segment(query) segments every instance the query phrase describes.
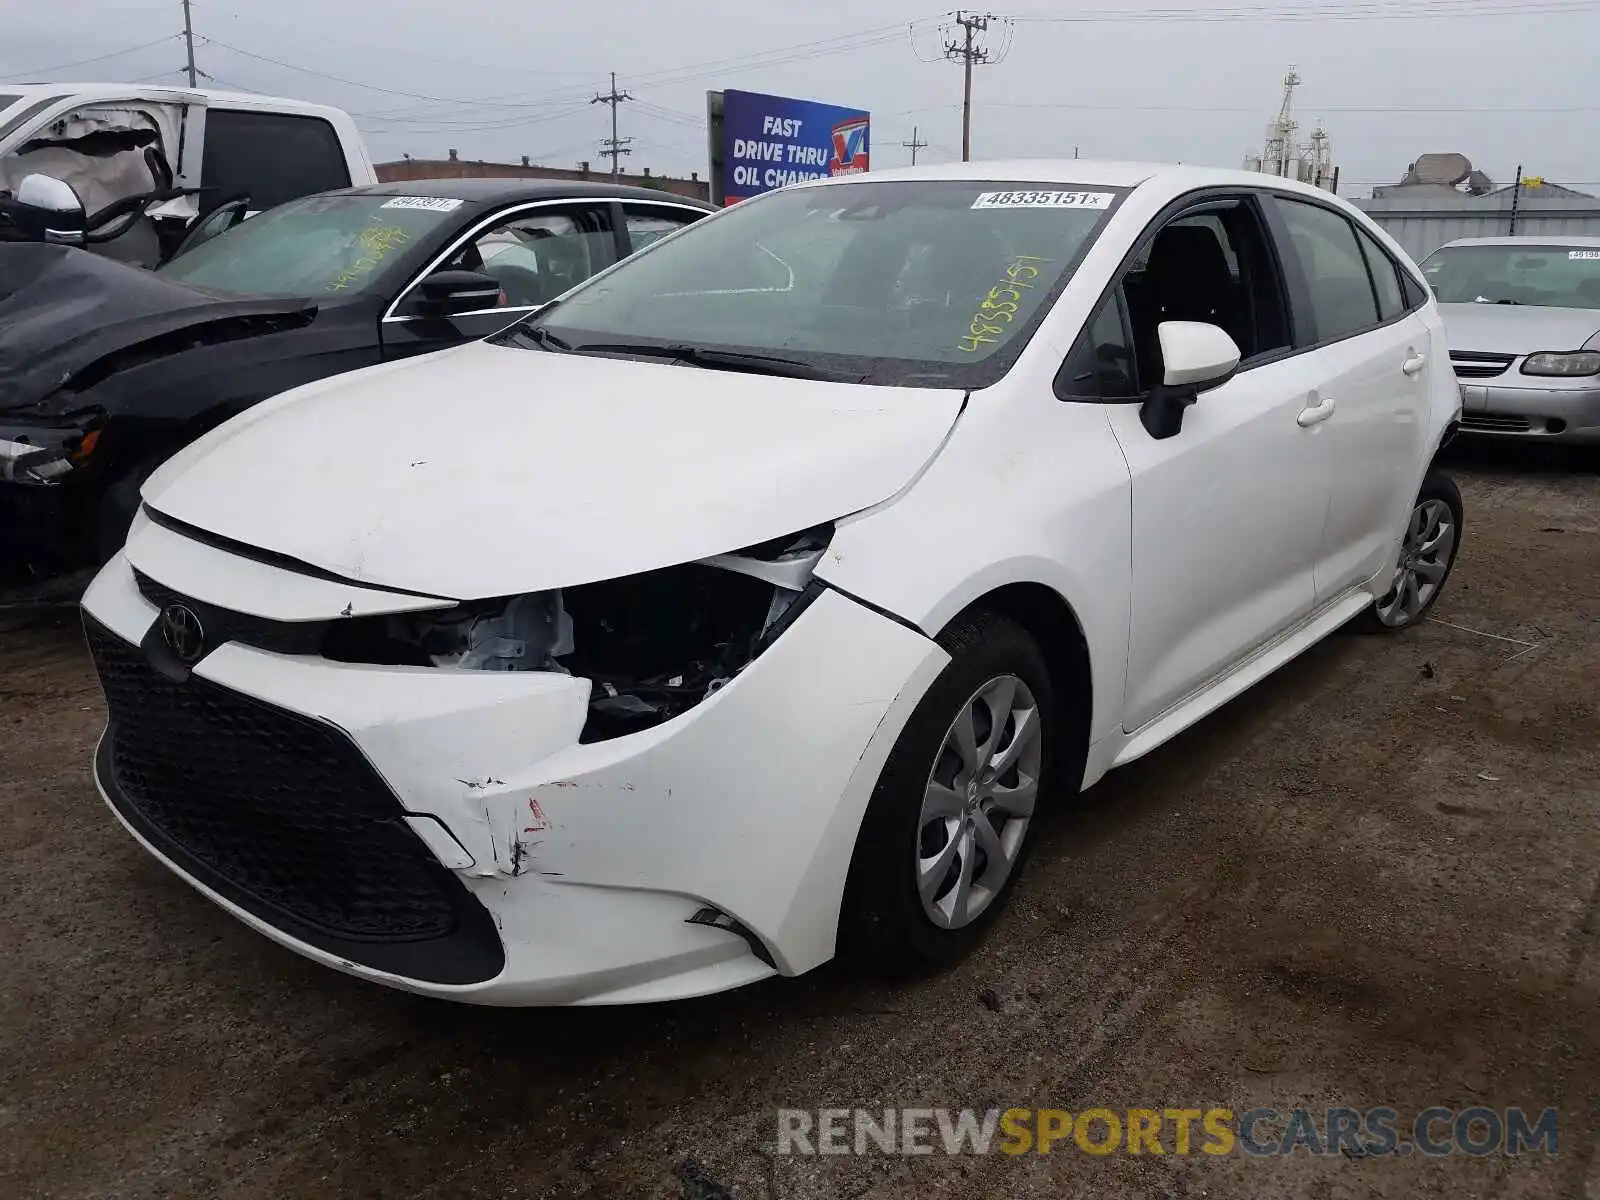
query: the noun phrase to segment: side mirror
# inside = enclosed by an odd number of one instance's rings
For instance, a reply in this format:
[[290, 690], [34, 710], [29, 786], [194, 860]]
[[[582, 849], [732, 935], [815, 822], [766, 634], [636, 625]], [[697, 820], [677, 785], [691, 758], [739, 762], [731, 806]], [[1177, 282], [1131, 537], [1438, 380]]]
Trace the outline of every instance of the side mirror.
[[24, 176], [18, 188], [12, 210], [12, 215], [25, 240], [80, 247], [86, 243], [86, 214], [81, 198], [69, 184], [52, 176], [36, 173]]
[[1152, 437], [1162, 439], [1174, 436], [1181, 430], [1184, 410], [1195, 402], [1200, 393], [1223, 385], [1237, 370], [1241, 357], [1240, 348], [1223, 329], [1210, 323], [1170, 321], [1160, 323], [1157, 331], [1164, 372], [1163, 380], [1141, 407], [1141, 421]]
[[495, 278], [479, 272], [462, 270], [443, 270], [424, 277], [418, 288], [419, 296], [415, 303], [418, 314], [431, 317], [447, 317], [473, 311], [498, 307], [501, 301], [501, 285]]

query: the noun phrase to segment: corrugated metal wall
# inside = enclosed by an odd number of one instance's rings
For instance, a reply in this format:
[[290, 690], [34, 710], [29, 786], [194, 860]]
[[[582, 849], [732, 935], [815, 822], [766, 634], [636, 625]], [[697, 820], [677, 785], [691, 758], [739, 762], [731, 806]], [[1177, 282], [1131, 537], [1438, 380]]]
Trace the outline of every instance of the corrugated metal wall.
[[[1484, 197], [1463, 196], [1459, 199], [1410, 199], [1392, 196], [1379, 199], [1352, 199], [1352, 203], [1366, 212], [1419, 262], [1444, 243], [1463, 237], [1503, 236], [1510, 233], [1511, 194]], [[1516, 235], [1563, 235], [1600, 236], [1600, 199], [1582, 198], [1532, 199], [1526, 190], [1517, 208]]]

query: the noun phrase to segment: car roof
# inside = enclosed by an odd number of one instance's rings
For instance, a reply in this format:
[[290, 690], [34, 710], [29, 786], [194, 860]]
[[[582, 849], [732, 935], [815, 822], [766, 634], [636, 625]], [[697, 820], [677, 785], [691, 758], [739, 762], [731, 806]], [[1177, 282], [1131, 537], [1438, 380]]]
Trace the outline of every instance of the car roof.
[[343, 115], [343, 110], [331, 106], [295, 99], [262, 94], [132, 83], [101, 83], [72, 81], [55, 83], [0, 83], [0, 93], [19, 96], [21, 101], [26, 102], [59, 96], [87, 102], [113, 101], [136, 97], [180, 103], [203, 97], [208, 105], [224, 108], [263, 110], [318, 116]]
[[[960, 163], [938, 163], [921, 166], [871, 170], [866, 181], [980, 181], [1064, 184], [1132, 189], [1149, 183], [1176, 193], [1206, 186], [1269, 187], [1330, 199], [1330, 192], [1292, 179], [1239, 170], [1157, 162], [1069, 159], [998, 160]], [[836, 186], [864, 178], [856, 174], [801, 183], [801, 187]]]
[[509, 200], [570, 199], [591, 198], [654, 200], [717, 211], [709, 203], [690, 197], [655, 189], [578, 180], [556, 180], [529, 178], [433, 178], [364, 185], [341, 190], [335, 194], [440, 197], [453, 198], [475, 203], [491, 203]]
[[1600, 237], [1589, 237], [1573, 235], [1550, 234], [1546, 235], [1528, 235], [1461, 238], [1450, 241], [1440, 248], [1482, 246], [1564, 246], [1588, 248], [1600, 248]]

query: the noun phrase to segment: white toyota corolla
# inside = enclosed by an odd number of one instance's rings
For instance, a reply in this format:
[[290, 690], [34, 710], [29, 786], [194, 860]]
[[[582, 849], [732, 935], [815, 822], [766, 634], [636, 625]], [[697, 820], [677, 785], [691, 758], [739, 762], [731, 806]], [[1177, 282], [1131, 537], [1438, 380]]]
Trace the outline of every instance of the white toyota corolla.
[[1208, 169], [1069, 161], [920, 167], [797, 186], [741, 204], [657, 242], [495, 339], [310, 384], [251, 410], [190, 445], [150, 478], [127, 547], [95, 579], [82, 607], [111, 717], [94, 765], [103, 798], [147, 850], [245, 923], [310, 958], [366, 979], [434, 996], [494, 1004], [612, 1003], [686, 997], [807, 970], [845, 949], [900, 973], [938, 967], [972, 945], [1017, 883], [1036, 813], [1167, 740], [1348, 621], [1394, 631], [1418, 622], [1441, 593], [1460, 541], [1461, 499], [1433, 462], [1460, 403], [1436, 306], [1412, 261], [1366, 217], [1332, 195], [1277, 178]]

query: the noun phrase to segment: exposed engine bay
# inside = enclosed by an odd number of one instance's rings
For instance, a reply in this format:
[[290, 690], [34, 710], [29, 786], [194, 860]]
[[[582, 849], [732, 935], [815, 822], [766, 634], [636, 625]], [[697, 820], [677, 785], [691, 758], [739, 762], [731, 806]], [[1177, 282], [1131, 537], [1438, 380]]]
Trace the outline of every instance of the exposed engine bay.
[[710, 559], [570, 588], [461, 605], [443, 613], [398, 615], [334, 623], [325, 642], [324, 656], [339, 661], [502, 671], [550, 671], [588, 678], [593, 686], [583, 742], [601, 741], [659, 724], [697, 705], [744, 669], [796, 615], [832, 530], [825, 526]]

